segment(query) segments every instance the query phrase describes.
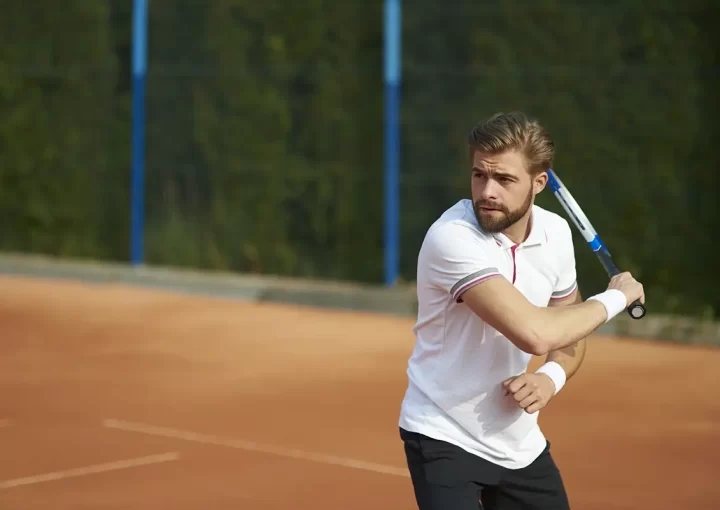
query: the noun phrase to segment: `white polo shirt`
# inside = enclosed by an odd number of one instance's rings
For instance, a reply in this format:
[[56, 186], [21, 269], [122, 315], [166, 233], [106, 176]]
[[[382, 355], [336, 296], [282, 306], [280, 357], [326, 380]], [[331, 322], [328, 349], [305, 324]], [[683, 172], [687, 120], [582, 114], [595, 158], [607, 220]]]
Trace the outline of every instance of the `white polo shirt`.
[[536, 306], [547, 306], [551, 300], [569, 297], [577, 289], [574, 249], [570, 226], [565, 219], [536, 205], [532, 209], [531, 231], [527, 240], [517, 246], [503, 234], [488, 234], [479, 229], [471, 200], [464, 199], [449, 209], [429, 228], [419, 253], [417, 272], [418, 317], [414, 330], [416, 341], [407, 369], [409, 383], [401, 408], [399, 424], [402, 428], [451, 443], [501, 466], [514, 469], [529, 465], [544, 449], [546, 440], [537, 423], [539, 413], [529, 414], [519, 408], [512, 398], [503, 395], [501, 383], [508, 378], [525, 372], [532, 357], [518, 348], [500, 333], [483, 321], [462, 302], [462, 294], [473, 286], [495, 277], [505, 277]]

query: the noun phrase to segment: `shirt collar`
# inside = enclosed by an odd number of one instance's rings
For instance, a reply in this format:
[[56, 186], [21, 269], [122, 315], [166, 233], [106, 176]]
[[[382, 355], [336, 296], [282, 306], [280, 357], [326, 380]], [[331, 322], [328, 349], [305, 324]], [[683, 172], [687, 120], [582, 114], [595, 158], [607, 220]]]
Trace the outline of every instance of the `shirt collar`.
[[505, 234], [501, 233], [492, 234], [497, 244], [504, 249], [509, 249], [515, 247], [526, 247], [542, 245], [546, 243], [548, 239], [545, 227], [538, 219], [538, 215], [535, 206], [533, 206], [531, 218], [531, 230], [526, 240], [518, 245], [508, 238]]

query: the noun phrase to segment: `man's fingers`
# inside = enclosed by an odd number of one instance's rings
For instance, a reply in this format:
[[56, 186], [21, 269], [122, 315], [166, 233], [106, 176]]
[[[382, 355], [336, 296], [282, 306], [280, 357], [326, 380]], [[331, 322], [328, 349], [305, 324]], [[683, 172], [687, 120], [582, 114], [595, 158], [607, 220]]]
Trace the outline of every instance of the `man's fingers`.
[[524, 376], [520, 376], [511, 381], [507, 387], [510, 393], [515, 394], [528, 383]]
[[530, 405], [534, 404], [540, 400], [539, 396], [535, 393], [532, 393], [518, 402], [519, 407], [523, 409], [527, 409]]
[[529, 414], [532, 414], [540, 410], [544, 406], [541, 400], [538, 400], [533, 403], [525, 408], [524, 407], [525, 411]]
[[515, 401], [519, 403], [526, 399], [530, 397], [534, 394], [534, 390], [531, 386], [527, 384], [514, 394], [513, 397]]
[[513, 376], [503, 381], [502, 385], [503, 387], [503, 394], [506, 396], [510, 394], [509, 385], [519, 376]]
[[547, 376], [542, 376], [538, 377], [537, 374], [521, 374], [521, 375], [509, 378], [503, 381], [504, 395], [512, 395], [518, 406], [530, 414], [537, 412], [545, 406], [550, 399], [543, 397], [544, 391], [544, 383]]

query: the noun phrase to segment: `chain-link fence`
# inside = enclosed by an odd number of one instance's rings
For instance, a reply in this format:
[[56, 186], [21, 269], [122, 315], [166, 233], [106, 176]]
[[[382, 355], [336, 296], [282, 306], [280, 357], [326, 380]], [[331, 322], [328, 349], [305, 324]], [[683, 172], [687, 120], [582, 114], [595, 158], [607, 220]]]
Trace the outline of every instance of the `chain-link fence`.
[[[655, 2], [651, 7], [638, 0], [608, 3], [509, 0], [494, 4], [460, 1], [443, 3], [418, 0], [404, 3], [402, 79], [401, 266], [403, 280], [413, 280], [417, 251], [428, 226], [444, 209], [470, 192], [464, 138], [477, 119], [498, 111], [519, 109], [539, 118], [553, 133], [558, 148], [557, 169], [623, 267], [637, 272], [652, 296], [653, 308], [696, 313], [720, 306], [720, 295], [708, 277], [719, 269], [711, 241], [720, 216], [714, 202], [719, 161], [711, 141], [717, 138], [718, 66], [714, 25], [718, 8], [707, 2]], [[217, 1], [150, 2], [147, 96], [146, 259], [148, 263], [381, 283], [383, 258], [383, 171], [382, 2], [310, 0], [303, 2], [232, 0]], [[1, 24], [4, 43], [0, 50], [0, 108], [5, 120], [0, 127], [0, 211], [3, 249], [127, 261], [129, 219], [131, 2], [68, 1], [60, 12], [48, 5], [14, 3]], [[577, 251], [581, 283], [590, 293], [605, 285], [606, 275], [578, 236]], [[563, 214], [548, 192], [541, 195], [539, 204]]]
[[[467, 131], [479, 118], [497, 111], [522, 110], [539, 118], [551, 130], [557, 145], [556, 168], [609, 246], [621, 267], [637, 274], [646, 285], [653, 306], [689, 312], [720, 305], [718, 291], [701, 283], [716, 262], [710, 233], [717, 229], [719, 212], [713, 198], [717, 185], [718, 158], [712, 140], [717, 138], [716, 116], [719, 86], [716, 44], [711, 39], [711, 11], [696, 3], [656, 2], [651, 6], [640, 2], [534, 2], [519, 0], [493, 4], [462, 2], [428, 4], [427, 9], [406, 8], [405, 15], [403, 217], [404, 275], [412, 275], [414, 256], [427, 226], [446, 206], [469, 193], [469, 179], [464, 142]], [[578, 234], [576, 245], [581, 282], [590, 293], [602, 290], [608, 278]], [[539, 204], [564, 214], [548, 191], [539, 197]]]

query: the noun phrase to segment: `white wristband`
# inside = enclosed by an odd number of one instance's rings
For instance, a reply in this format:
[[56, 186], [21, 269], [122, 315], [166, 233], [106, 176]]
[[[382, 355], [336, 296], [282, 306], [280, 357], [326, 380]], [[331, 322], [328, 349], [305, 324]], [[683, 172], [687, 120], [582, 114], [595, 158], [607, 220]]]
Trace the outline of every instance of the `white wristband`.
[[553, 382], [555, 386], [555, 390], [554, 394], [557, 394], [565, 384], [567, 376], [561, 365], [553, 361], [550, 361], [541, 366], [535, 373], [537, 374], [542, 373], [546, 374]]
[[627, 308], [627, 298], [620, 290], [614, 289], [609, 289], [599, 294], [589, 297], [588, 300], [596, 300], [603, 304], [607, 313], [606, 323], [613, 319], [617, 315]]

